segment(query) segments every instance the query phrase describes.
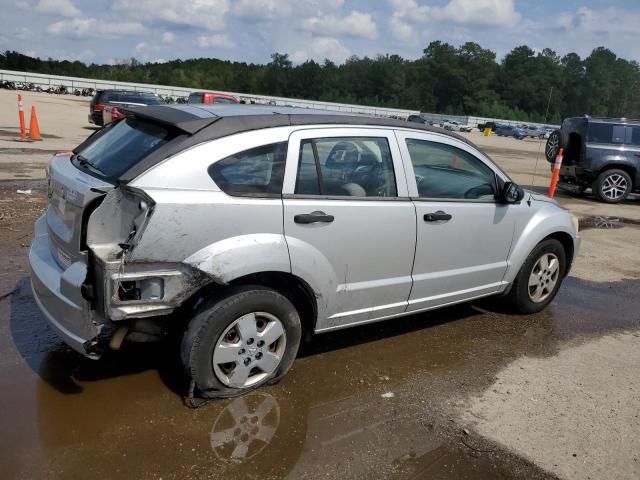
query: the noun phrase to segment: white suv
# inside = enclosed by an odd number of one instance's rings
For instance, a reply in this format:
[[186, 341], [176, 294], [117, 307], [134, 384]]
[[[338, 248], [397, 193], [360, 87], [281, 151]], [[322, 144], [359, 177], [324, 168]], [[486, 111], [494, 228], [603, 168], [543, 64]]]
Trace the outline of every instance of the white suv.
[[318, 333], [411, 314], [491, 295], [505, 295], [519, 312], [539, 312], [553, 299], [575, 256], [579, 242], [576, 219], [549, 198], [524, 191], [471, 143], [441, 129], [398, 121], [265, 106], [188, 106], [131, 107], [125, 118], [98, 131], [68, 155], [55, 155], [49, 166], [49, 207], [36, 224], [30, 255], [34, 296], [51, 325], [72, 348], [95, 359], [107, 348], [118, 349], [123, 340], [148, 341], [181, 334], [184, 367], [197, 394], [210, 397], [236, 395], [281, 378], [292, 365], [303, 333]]

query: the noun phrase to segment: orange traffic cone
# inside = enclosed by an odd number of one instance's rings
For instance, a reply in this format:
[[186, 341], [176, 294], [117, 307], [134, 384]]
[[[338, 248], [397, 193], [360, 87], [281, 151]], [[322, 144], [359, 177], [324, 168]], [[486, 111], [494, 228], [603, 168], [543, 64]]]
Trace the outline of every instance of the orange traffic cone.
[[30, 118], [29, 138], [33, 141], [42, 140], [40, 133], [36, 112], [35, 106], [32, 106]]

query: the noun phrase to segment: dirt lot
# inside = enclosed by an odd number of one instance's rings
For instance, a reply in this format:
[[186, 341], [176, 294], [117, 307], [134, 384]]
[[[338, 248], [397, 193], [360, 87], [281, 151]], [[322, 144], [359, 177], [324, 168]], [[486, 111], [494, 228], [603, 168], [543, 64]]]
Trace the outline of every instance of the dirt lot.
[[[279, 384], [239, 399], [209, 403], [198, 409], [186, 408], [181, 397], [186, 393], [171, 345], [131, 346], [96, 363], [82, 358], [63, 346], [46, 324], [31, 296], [26, 258], [34, 220], [46, 206], [46, 192], [42, 173], [51, 151], [71, 149], [92, 131], [86, 122], [88, 99], [25, 93], [27, 107], [36, 104], [44, 141], [27, 144], [17, 142], [16, 92], [0, 91], [0, 316], [0, 465], [3, 478], [292, 478], [492, 479], [497, 478], [640, 478], [640, 207], [638, 197], [616, 207], [560, 194], [559, 201], [582, 219], [582, 249], [571, 275], [548, 310], [527, 318], [498, 313], [491, 303], [464, 305], [403, 319], [319, 336], [305, 345], [290, 374]], [[541, 141], [483, 137], [477, 131], [468, 135], [520, 183], [542, 191], [548, 182], [548, 167], [541, 154], [536, 169], [536, 157]], [[596, 228], [598, 216], [613, 216], [622, 220], [605, 229]], [[30, 195], [16, 193], [31, 188]]]

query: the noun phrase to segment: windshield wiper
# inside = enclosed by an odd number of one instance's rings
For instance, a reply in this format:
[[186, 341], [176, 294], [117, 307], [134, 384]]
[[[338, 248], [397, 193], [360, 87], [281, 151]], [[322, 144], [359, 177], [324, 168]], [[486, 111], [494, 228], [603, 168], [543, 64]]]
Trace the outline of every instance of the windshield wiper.
[[83, 166], [87, 167], [104, 176], [106, 176], [105, 172], [104, 172], [96, 165], [91, 161], [85, 157], [79, 154], [76, 154], [75, 159]]

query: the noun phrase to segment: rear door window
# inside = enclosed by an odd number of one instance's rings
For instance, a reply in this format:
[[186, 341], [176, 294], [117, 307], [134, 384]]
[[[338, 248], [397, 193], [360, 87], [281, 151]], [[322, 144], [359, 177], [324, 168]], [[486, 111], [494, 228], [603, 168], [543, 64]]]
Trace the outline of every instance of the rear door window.
[[386, 138], [370, 137], [338, 137], [336, 138], [320, 138], [305, 140], [301, 143], [299, 167], [295, 193], [302, 195], [317, 195], [343, 197], [397, 197], [397, 189], [389, 144]]
[[151, 153], [164, 145], [175, 137], [175, 133], [167, 127], [133, 118], [129, 118], [113, 123], [99, 132], [94, 136], [74, 150], [74, 165], [89, 171], [97, 176], [108, 179], [114, 179], [138, 163]]
[[287, 142], [280, 142], [250, 149], [225, 158], [216, 162], [209, 167], [208, 172], [217, 185], [226, 193], [233, 196], [281, 196], [284, 173], [284, 167], [286, 159]]

